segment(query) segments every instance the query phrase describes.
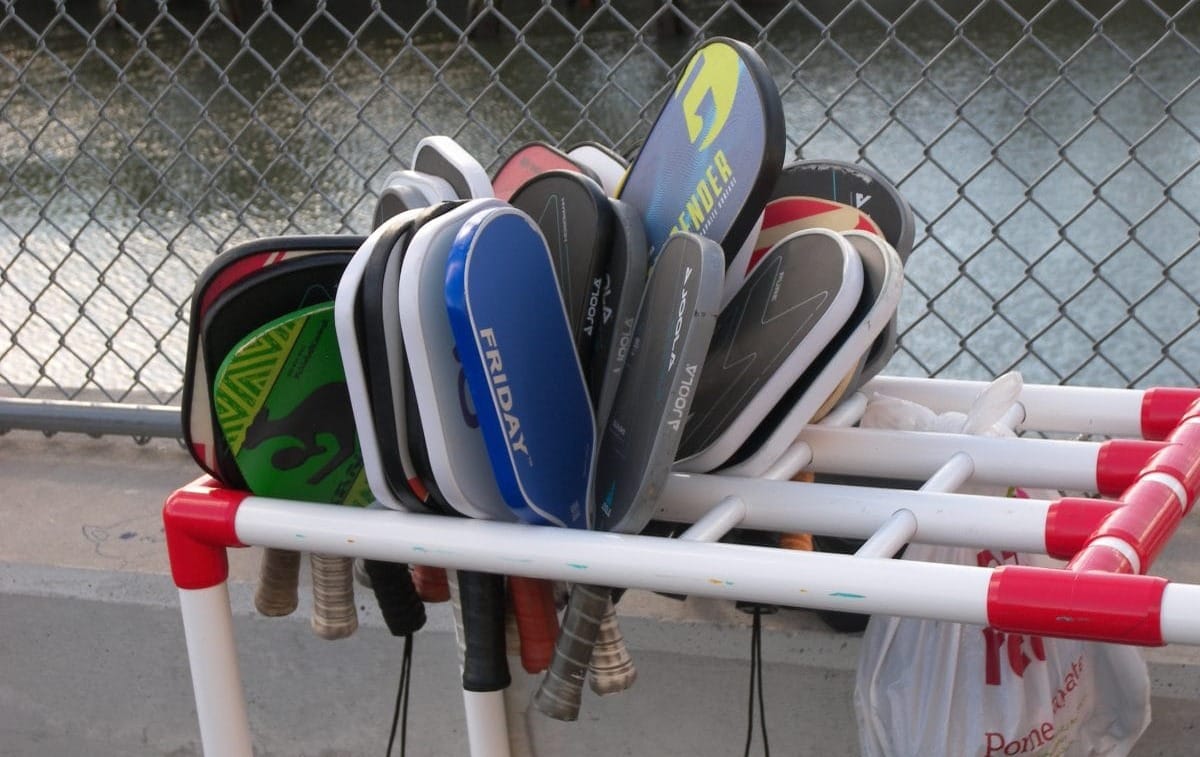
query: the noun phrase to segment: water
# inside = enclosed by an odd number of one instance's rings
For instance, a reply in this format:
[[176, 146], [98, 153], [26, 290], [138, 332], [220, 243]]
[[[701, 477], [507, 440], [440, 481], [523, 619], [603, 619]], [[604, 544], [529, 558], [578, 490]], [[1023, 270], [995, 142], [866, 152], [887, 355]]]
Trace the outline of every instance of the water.
[[[653, 34], [654, 3], [618, 3], [595, 12], [508, 4], [515, 28], [460, 45], [448, 5], [398, 24], [340, 4], [343, 15], [307, 18], [312, 6], [294, 1], [243, 32], [197, 4], [172, 3], [172, 19], [132, 14], [128, 23], [95, 15], [18, 23], [10, 9], [0, 29], [0, 160], [7, 179], [0, 192], [0, 375], [12, 391], [101, 389], [114, 399], [145, 390], [165, 402], [177, 393], [186, 345], [186, 302], [197, 274], [218, 250], [252, 237], [273, 234], [366, 232], [379, 186], [427, 133], [450, 133], [492, 170], [517, 146], [534, 138], [565, 145], [592, 138], [634, 152], [666, 93], [672, 67], [691, 46], [693, 37]], [[1096, 38], [1091, 21], [1070, 7], [1035, 17], [1028, 30], [1001, 8], [987, 6], [961, 23], [926, 5], [909, 12], [889, 31], [879, 16], [859, 6], [823, 31], [804, 10], [767, 3], [691, 2], [687, 18], [707, 34], [725, 34], [756, 42], [781, 88], [792, 155], [866, 161], [897, 182], [918, 216], [918, 235], [900, 315], [903, 348], [890, 371], [983, 378], [1017, 366], [1028, 380], [1112, 385], [1197, 382], [1200, 351], [1193, 283], [1198, 266], [1200, 91], [1194, 91], [1200, 13], [1178, 17], [1170, 34], [1150, 13], [1118, 13]]]

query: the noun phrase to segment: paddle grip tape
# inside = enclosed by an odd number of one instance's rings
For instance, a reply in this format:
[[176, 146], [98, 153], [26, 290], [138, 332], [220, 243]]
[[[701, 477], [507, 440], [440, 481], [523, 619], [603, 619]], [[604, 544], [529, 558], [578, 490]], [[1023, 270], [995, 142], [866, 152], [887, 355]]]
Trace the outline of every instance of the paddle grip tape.
[[576, 720], [579, 712], [583, 685], [604, 614], [611, 594], [608, 588], [575, 583], [572, 589], [555, 649], [555, 654], [546, 676], [534, 697], [534, 704], [542, 713], [557, 720], [570, 721]]
[[458, 570], [457, 574], [459, 598], [461, 605], [465, 646], [462, 681], [464, 691], [489, 692], [504, 690], [511, 682], [506, 656], [505, 633], [505, 600], [503, 576], [475, 571]]
[[392, 635], [401, 637], [409, 635], [421, 629], [426, 621], [425, 607], [415, 588], [412, 577], [406, 564], [367, 559], [363, 563], [363, 568], [371, 582], [371, 587], [383, 618]]

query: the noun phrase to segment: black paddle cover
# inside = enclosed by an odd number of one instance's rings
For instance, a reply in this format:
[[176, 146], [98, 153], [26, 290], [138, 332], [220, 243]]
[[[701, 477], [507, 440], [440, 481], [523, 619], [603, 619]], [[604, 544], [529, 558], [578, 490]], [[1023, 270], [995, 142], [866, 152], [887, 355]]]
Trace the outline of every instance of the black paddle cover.
[[[549, 246], [568, 319], [585, 376], [589, 374], [598, 327], [605, 272], [610, 256], [614, 222], [612, 209], [600, 186], [588, 177], [565, 170], [552, 170], [538, 175], [523, 184], [512, 196], [510, 204], [529, 215], [539, 227]], [[596, 397], [596, 387], [592, 387], [593, 405]]]

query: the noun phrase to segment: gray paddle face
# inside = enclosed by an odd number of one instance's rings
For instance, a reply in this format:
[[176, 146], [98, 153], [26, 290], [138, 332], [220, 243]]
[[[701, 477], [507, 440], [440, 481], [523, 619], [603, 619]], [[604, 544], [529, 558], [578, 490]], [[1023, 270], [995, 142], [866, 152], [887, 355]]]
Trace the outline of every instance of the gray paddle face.
[[681, 469], [692, 471], [713, 470], [737, 450], [849, 319], [862, 294], [862, 264], [848, 242], [835, 232], [816, 229], [794, 233], [772, 248], [722, 311], [716, 327], [704, 375], [697, 390], [693, 417], [689, 420], [680, 448]]
[[561, 294], [585, 376], [589, 374], [596, 334], [594, 317], [610, 253], [613, 227], [613, 215], [610, 203], [597, 183], [582, 174], [563, 170], [551, 170], [538, 175], [524, 183], [510, 198], [510, 205], [527, 213], [536, 223], [546, 240], [552, 256]]
[[602, 434], [597, 462], [595, 526], [600, 530], [635, 533], [643, 529], [654, 513], [656, 500], [673, 462], [714, 327], [723, 284], [724, 256], [719, 244], [693, 234], [674, 234], [665, 243], [648, 282], [639, 312], [630, 351], [609, 417]]

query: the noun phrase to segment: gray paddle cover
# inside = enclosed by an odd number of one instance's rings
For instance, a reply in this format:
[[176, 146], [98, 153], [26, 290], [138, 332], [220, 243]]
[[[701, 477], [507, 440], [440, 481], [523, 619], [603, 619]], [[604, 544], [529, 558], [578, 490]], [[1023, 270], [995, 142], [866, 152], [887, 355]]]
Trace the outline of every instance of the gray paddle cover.
[[610, 200], [615, 220], [612, 248], [601, 294], [600, 315], [589, 379], [595, 400], [598, 428], [603, 429], [611, 410], [632, 339], [638, 311], [648, 274], [648, 248], [640, 216], [635, 208], [619, 200]]
[[[829, 235], [801, 234], [783, 240], [770, 251], [722, 311], [712, 340], [706, 369], [696, 391], [693, 417], [689, 421], [678, 452], [681, 460], [700, 454], [726, 435], [744, 413], [753, 413], [760, 421], [806, 369], [844, 323], [830, 323], [825, 317], [842, 289], [845, 252], [838, 240]], [[734, 449], [745, 439], [737, 439]]]
[[602, 433], [597, 463], [595, 526], [597, 530], [639, 533], [654, 514], [656, 501], [673, 462], [713, 332], [724, 280], [724, 254], [717, 242], [689, 233], [677, 233], [668, 238], [650, 276], [638, 315], [631, 347], [609, 418]]
[[471, 186], [459, 166], [451, 162], [447, 157], [431, 147], [425, 146], [417, 151], [413, 165], [413, 170], [443, 178], [450, 184], [459, 199], [470, 199], [474, 197]]

